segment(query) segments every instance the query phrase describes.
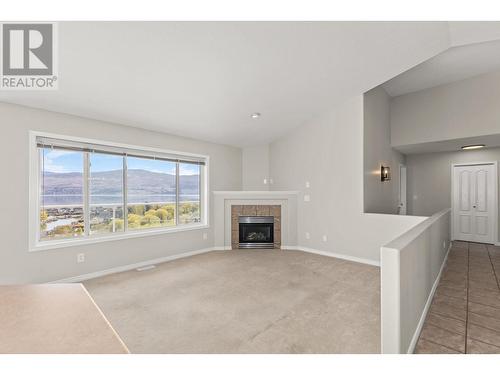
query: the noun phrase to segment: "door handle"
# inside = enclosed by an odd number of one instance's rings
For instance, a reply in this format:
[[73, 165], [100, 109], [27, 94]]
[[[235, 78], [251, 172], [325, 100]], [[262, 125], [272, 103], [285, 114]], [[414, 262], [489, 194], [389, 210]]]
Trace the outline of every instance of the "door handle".
[[473, 208], [476, 208], [476, 205], [473, 205]]

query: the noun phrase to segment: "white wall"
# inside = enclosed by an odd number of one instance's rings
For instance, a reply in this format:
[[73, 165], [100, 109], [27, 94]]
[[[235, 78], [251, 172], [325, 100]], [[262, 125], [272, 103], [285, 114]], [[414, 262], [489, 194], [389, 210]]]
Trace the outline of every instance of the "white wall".
[[[298, 128], [283, 138], [270, 144], [270, 174], [274, 180], [273, 190], [299, 190], [298, 208], [298, 246], [345, 255], [378, 263], [380, 256], [380, 247], [424, 219], [423, 218], [406, 216], [370, 214], [363, 214], [363, 94], [341, 103], [330, 111]], [[305, 194], [310, 196], [310, 202], [303, 201]], [[327, 243], [322, 240], [322, 235], [327, 235]], [[305, 232], [310, 232], [310, 239], [306, 239]], [[306, 180], [310, 182], [310, 188], [305, 187]]]
[[[399, 164], [405, 164], [405, 156], [391, 147], [390, 138], [390, 97], [381, 86], [380, 86], [364, 94], [364, 211], [372, 213], [397, 214], [399, 202]], [[381, 182], [380, 170], [382, 165], [390, 167], [392, 178], [388, 181]]]
[[413, 352], [434, 293], [438, 283], [440, 274], [446, 258], [450, 243], [450, 210], [446, 209], [434, 215], [381, 248], [381, 321], [382, 353], [391, 354]]
[[[242, 155], [242, 166], [243, 190], [259, 190], [257, 191], [269, 190], [269, 145], [265, 143], [265, 145], [243, 148]], [[263, 183], [265, 179], [267, 183]]]
[[499, 119], [500, 115], [500, 70], [468, 79], [396, 97], [391, 100], [391, 142], [393, 147], [461, 138], [473, 137], [500, 133]]
[[[0, 157], [3, 162], [0, 189], [0, 205], [2, 212], [0, 216], [0, 284], [42, 282], [70, 277], [115, 267], [200, 249], [212, 247], [214, 242], [212, 225], [208, 230], [197, 230], [78, 246], [46, 251], [28, 252], [28, 214], [28, 202], [29, 152], [28, 131], [33, 130], [138, 145], [209, 155], [210, 159], [209, 181], [211, 190], [240, 190], [242, 178], [241, 173], [241, 150], [237, 148], [183, 138], [150, 131], [19, 106], [0, 103], [1, 132], [3, 145], [0, 149]], [[86, 263], [76, 264], [76, 253], [86, 253]], [[208, 232], [208, 239], [203, 241], [202, 232]], [[210, 210], [210, 221], [212, 221], [212, 210]]]

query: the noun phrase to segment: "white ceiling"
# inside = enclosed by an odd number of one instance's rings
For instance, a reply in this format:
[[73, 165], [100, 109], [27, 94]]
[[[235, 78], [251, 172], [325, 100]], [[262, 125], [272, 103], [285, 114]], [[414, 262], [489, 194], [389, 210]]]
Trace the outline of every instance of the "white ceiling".
[[389, 95], [393, 96], [397, 96], [461, 80], [500, 69], [500, 40], [492, 41], [461, 46], [451, 48], [390, 80], [382, 85]]
[[[0, 101], [14, 103], [211, 141], [239, 146], [254, 145], [269, 142], [333, 106], [337, 101], [366, 91], [440, 52], [449, 46], [449, 31], [447, 22], [144, 22], [60, 22], [59, 27], [59, 91], [0, 91]], [[257, 121], [250, 118], [252, 112], [259, 112], [263, 115]]]

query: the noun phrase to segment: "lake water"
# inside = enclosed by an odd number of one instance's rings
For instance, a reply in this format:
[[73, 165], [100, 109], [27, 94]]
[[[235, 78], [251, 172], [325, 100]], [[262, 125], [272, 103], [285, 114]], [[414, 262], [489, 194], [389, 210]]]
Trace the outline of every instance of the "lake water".
[[[42, 199], [41, 203], [43, 206], [60, 205], [83, 205], [83, 195], [42, 195]], [[160, 194], [156, 195], [128, 195], [128, 204], [145, 204], [153, 202], [171, 203], [175, 202], [175, 194]], [[123, 197], [115, 195], [93, 195], [89, 198], [91, 199], [90, 204], [94, 205], [99, 204], [121, 204], [123, 201]], [[195, 194], [180, 194], [180, 202], [195, 201], [199, 200], [199, 195]]]

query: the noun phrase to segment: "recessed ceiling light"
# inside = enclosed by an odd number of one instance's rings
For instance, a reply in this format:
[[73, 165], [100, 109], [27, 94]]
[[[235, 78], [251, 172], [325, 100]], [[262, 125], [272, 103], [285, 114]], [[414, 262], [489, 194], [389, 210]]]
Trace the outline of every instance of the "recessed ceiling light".
[[256, 112], [252, 114], [251, 117], [251, 118], [256, 119], [260, 117], [261, 115], [260, 113]]
[[473, 145], [469, 145], [463, 146], [461, 148], [464, 150], [468, 150], [479, 149], [485, 147], [485, 145], [483, 144], [477, 144]]

